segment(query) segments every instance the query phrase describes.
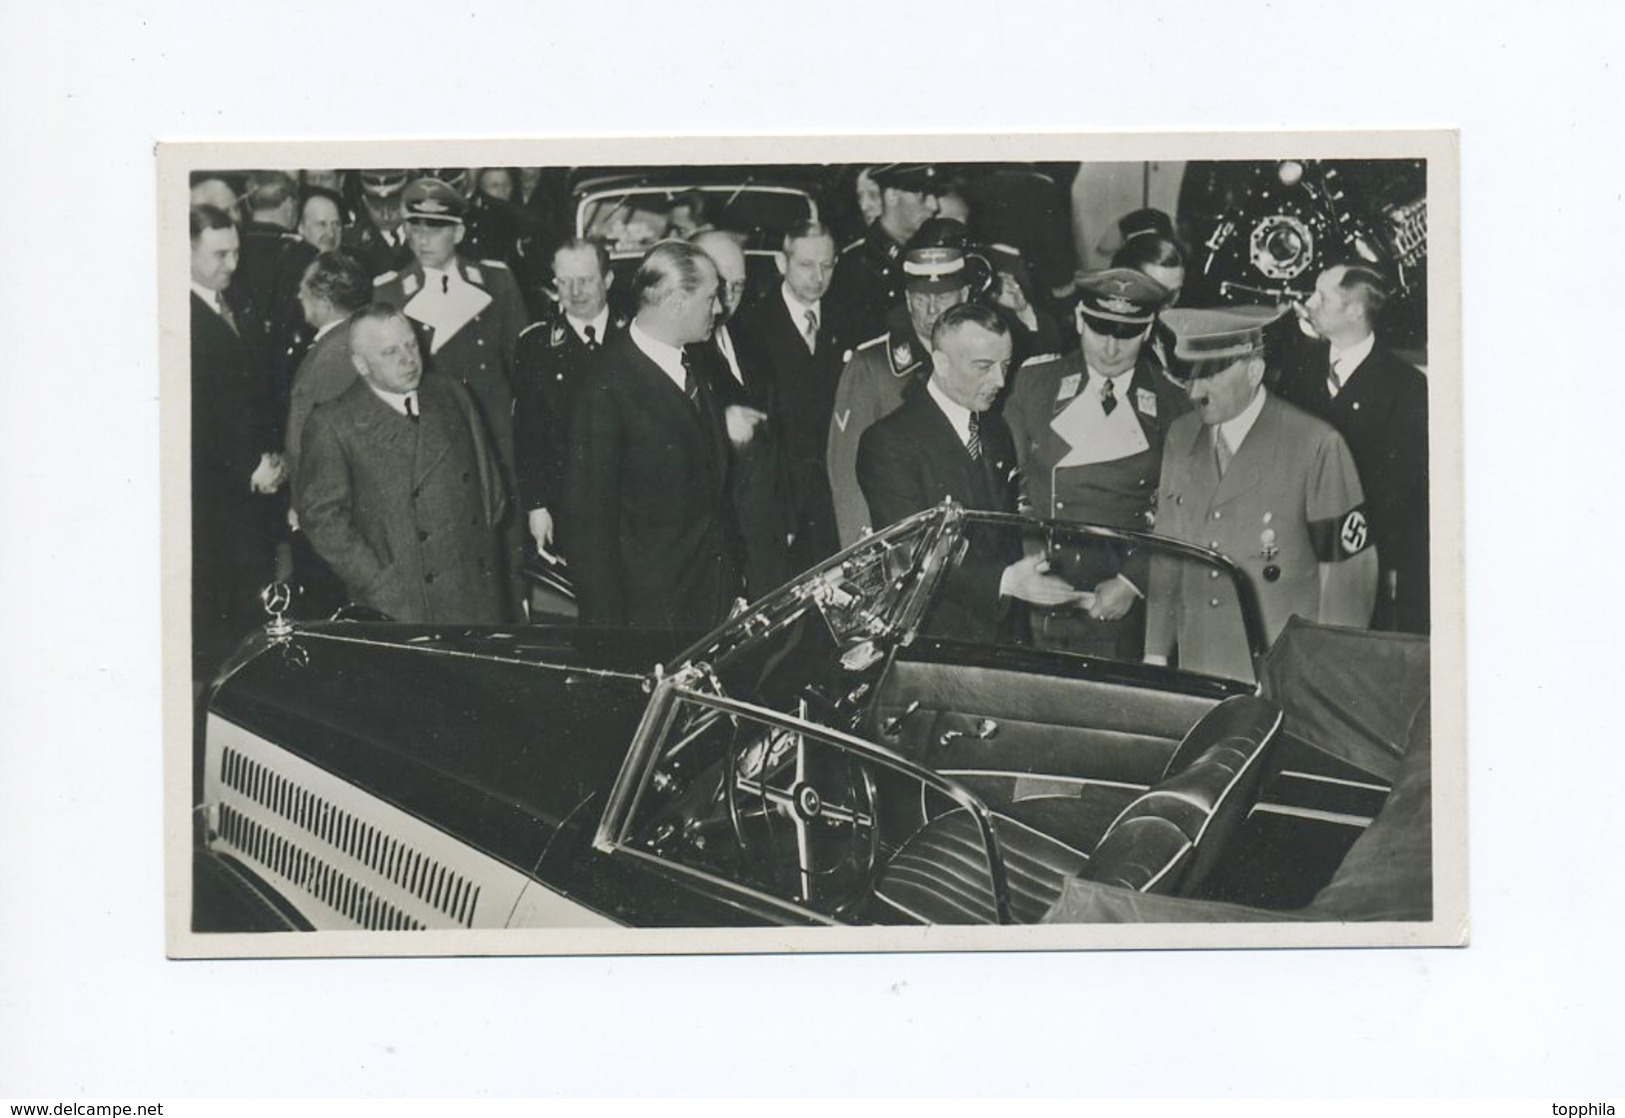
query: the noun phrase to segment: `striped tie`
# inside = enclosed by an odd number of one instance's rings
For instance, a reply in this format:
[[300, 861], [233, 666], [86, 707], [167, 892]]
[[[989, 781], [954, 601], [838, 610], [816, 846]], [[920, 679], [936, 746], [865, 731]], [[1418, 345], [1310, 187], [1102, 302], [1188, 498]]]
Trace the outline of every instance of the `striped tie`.
[[966, 440], [966, 448], [971, 458], [975, 461], [980, 461], [982, 457], [982, 448], [979, 427], [979, 413], [971, 412], [969, 415], [968, 432]]
[[1213, 431], [1214, 447], [1218, 472], [1220, 477], [1224, 477], [1232, 458], [1232, 451], [1221, 429], [1215, 425]]

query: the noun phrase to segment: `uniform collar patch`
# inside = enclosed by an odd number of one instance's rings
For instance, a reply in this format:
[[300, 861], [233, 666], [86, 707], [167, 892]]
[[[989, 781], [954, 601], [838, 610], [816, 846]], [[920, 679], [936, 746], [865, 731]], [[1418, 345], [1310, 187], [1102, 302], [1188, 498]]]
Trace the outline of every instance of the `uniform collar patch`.
[[422, 279], [420, 275], [414, 273], [406, 275], [403, 279], [403, 291], [405, 295], [409, 297], [416, 293], [422, 283]]

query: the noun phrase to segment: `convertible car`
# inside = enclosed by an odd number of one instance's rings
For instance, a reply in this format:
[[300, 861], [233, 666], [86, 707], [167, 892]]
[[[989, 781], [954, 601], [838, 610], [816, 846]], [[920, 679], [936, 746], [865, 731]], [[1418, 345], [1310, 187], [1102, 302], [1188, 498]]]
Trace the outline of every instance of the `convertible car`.
[[[1033, 924], [1041, 922], [1428, 920], [1433, 909], [1427, 641], [1292, 622], [1266, 655], [1248, 577], [1226, 556], [1148, 535], [967, 511], [947, 503], [875, 534], [734, 615], [685, 649], [656, 650], [648, 637], [545, 624], [508, 630], [412, 627], [359, 616], [295, 625], [273, 598], [271, 621], [240, 648], [209, 691], [196, 771], [193, 931], [650, 926]], [[1002, 547], [1006, 555], [1043, 549], [1061, 572], [1101, 547], [1146, 552], [1153, 564], [1196, 564], [1208, 573], [1214, 614], [1227, 614], [1252, 670], [1234, 679], [1066, 650], [1066, 611], [1007, 606], [974, 641], [959, 622], [981, 558]]]

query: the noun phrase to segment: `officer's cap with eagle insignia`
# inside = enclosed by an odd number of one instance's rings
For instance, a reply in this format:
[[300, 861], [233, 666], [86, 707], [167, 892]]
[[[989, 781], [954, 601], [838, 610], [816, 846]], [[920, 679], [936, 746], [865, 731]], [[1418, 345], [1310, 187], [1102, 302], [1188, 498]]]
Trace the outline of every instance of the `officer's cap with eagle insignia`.
[[983, 261], [970, 253], [970, 234], [964, 224], [954, 219], [935, 217], [926, 221], [909, 241], [903, 253], [902, 271], [906, 289], [912, 292], [943, 293], [965, 288], [979, 290], [987, 286]]
[[453, 187], [437, 178], [418, 178], [408, 185], [402, 195], [403, 219], [420, 221], [448, 223], [462, 223], [467, 201]]
[[1238, 305], [1216, 308], [1172, 308], [1162, 313], [1162, 320], [1175, 335], [1175, 357], [1182, 362], [1202, 363], [1203, 367], [1212, 368], [1211, 362], [1228, 361], [1262, 351], [1265, 343], [1265, 329], [1283, 316], [1284, 308], [1253, 305]]
[[1150, 323], [1169, 295], [1167, 288], [1139, 271], [1128, 268], [1109, 268], [1086, 274], [1078, 279], [1079, 312], [1102, 332], [1118, 332], [1114, 327], [1142, 328]]

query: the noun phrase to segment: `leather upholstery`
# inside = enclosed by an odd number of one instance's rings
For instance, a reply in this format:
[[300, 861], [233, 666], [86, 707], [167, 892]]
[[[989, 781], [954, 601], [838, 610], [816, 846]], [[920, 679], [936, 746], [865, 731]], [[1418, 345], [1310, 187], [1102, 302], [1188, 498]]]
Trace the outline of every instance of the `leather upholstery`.
[[[1016, 803], [993, 817], [1006, 868], [1013, 919], [1019, 923], [1037, 922], [1060, 895], [1069, 877], [1076, 876], [1129, 889], [1162, 893], [1195, 889], [1252, 803], [1282, 716], [1278, 706], [1253, 696], [1236, 696], [1221, 703], [1191, 727], [1169, 763], [1164, 779], [1124, 808], [1092, 849], [1083, 844], [1099, 831], [1098, 804], [1082, 798], [1042, 797]], [[892, 858], [877, 879], [876, 897], [888, 907], [929, 923], [981, 923], [994, 921], [996, 913], [986, 858], [974, 820], [966, 810], [956, 809], [927, 822]]]
[[1229, 838], [1254, 802], [1264, 769], [1264, 760], [1282, 719], [1281, 708], [1256, 696], [1237, 696], [1223, 702], [1193, 727], [1170, 760], [1164, 779], [1129, 805], [1101, 838], [1085, 875], [1092, 880], [1140, 891], [1188, 894], [1202, 882]]

